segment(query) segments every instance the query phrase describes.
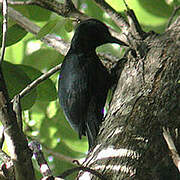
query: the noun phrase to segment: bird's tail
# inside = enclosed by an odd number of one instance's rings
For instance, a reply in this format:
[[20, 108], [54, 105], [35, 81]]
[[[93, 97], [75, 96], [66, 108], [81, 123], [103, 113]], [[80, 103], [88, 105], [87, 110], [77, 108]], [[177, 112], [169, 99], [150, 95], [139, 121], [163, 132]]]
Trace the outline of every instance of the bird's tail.
[[93, 126], [88, 123], [87, 124], [87, 128], [86, 135], [88, 139], [89, 148], [90, 150], [93, 145], [94, 145], [97, 134], [96, 129], [95, 131], [94, 127], [91, 127]]
[[96, 113], [92, 112], [94, 113], [89, 114], [88, 120], [86, 124], [86, 135], [88, 139], [89, 147], [89, 149], [92, 148], [92, 147], [95, 143], [95, 141], [97, 137], [99, 131], [99, 127], [101, 123], [101, 119], [97, 117], [99, 116], [96, 115], [97, 111]]
[[97, 119], [93, 119], [92, 121], [92, 118], [90, 122], [89, 120], [86, 125], [87, 128], [86, 133], [88, 139], [89, 149], [95, 144], [95, 142], [99, 129], [99, 124], [97, 123]]
[[102, 121], [103, 115], [100, 110], [98, 110], [97, 106], [94, 100], [92, 99], [89, 106], [88, 111], [86, 125], [86, 135], [88, 139], [89, 146], [89, 150], [95, 143], [95, 141], [97, 137], [99, 130], [100, 125]]

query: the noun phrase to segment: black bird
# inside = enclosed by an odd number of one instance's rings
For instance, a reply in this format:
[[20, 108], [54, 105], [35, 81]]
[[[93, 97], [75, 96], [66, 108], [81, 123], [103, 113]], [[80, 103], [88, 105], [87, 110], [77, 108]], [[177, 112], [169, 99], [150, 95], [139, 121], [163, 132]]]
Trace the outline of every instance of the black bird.
[[58, 94], [61, 106], [67, 119], [70, 124], [78, 133], [80, 140], [82, 135], [87, 136], [89, 144], [89, 149], [93, 145], [103, 118], [103, 110], [105, 103], [111, 79], [110, 75], [107, 70], [103, 65], [97, 55], [95, 49], [99, 46], [106, 43], [117, 43], [126, 46], [126, 44], [119, 40], [114, 37], [112, 37], [106, 25], [98, 20], [93, 19], [89, 19], [80, 23], [77, 27], [74, 35], [71, 42], [71, 46], [63, 62], [60, 72], [58, 90]]

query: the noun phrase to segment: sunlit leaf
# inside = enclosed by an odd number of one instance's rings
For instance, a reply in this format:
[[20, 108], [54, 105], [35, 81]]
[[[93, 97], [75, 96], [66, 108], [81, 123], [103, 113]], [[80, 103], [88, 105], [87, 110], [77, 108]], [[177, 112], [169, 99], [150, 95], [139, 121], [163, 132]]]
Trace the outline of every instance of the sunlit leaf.
[[49, 21], [41, 28], [36, 37], [39, 39], [40, 39], [46, 35], [51, 32], [56, 25], [58, 21], [58, 19], [53, 19], [55, 20], [51, 20]]
[[23, 62], [24, 64], [29, 65], [37, 69], [42, 70], [47, 70], [62, 62], [63, 56], [59, 53], [56, 51], [52, 49], [41, 49], [37, 51], [36, 51], [31, 54], [24, 57]]

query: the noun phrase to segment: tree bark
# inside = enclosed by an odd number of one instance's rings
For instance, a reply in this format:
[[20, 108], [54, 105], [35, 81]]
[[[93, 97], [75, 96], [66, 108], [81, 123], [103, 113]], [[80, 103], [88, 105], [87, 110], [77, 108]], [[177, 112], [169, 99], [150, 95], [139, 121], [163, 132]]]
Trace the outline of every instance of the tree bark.
[[[180, 153], [180, 137], [178, 133], [180, 126], [180, 86], [179, 82], [180, 78], [180, 17], [162, 34], [150, 33], [140, 44], [137, 50], [130, 50], [126, 55], [127, 61], [119, 79], [110, 106], [109, 111], [103, 123], [98, 136], [96, 144], [93, 149], [89, 152], [84, 164], [86, 166], [96, 170], [103, 174], [106, 179], [111, 180], [133, 179], [141, 180], [158, 180], [162, 179], [173, 180], [180, 179], [180, 174], [173, 162], [166, 143], [163, 137], [162, 131], [162, 127], [166, 127], [170, 128], [177, 149]], [[78, 179], [88, 178], [92, 180], [99, 179], [87, 172], [83, 172], [79, 174]]]

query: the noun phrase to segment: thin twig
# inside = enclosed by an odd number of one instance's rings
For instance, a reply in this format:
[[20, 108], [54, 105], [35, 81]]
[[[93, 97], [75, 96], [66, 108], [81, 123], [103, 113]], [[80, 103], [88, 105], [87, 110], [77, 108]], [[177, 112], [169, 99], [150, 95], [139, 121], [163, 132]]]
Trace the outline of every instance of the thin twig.
[[169, 19], [167, 24], [166, 29], [168, 29], [172, 23], [173, 20], [175, 16], [180, 9], [180, 6], [176, 6], [178, 7], [175, 7], [172, 13], [172, 14]]
[[172, 138], [170, 134], [170, 132], [168, 128], [166, 129], [164, 126], [163, 129], [163, 133], [164, 139], [165, 139], [167, 144], [172, 156], [173, 161], [176, 167], [177, 167], [179, 171], [180, 173], [180, 157], [178, 153]]
[[74, 159], [68, 156], [66, 156], [60, 153], [54, 151], [48, 148], [42, 144], [44, 152], [46, 152], [46, 153], [51, 155], [59, 159], [60, 160], [62, 160], [72, 164], [76, 164], [74, 163]]
[[128, 12], [126, 12], [130, 28], [131, 33], [137, 38], [137, 37], [140, 38], [144, 38], [142, 37], [146, 34], [145, 33], [142, 29], [140, 23], [139, 23], [137, 18], [134, 12], [128, 5], [126, 2], [126, 0], [123, 0], [124, 3], [126, 7], [127, 11]]
[[3, 0], [3, 29], [2, 44], [1, 52], [0, 63], [0, 67], [4, 58], [5, 50], [6, 41], [7, 31], [7, 25], [8, 11], [8, 7], [7, 0]]
[[39, 139], [35, 139], [31, 137], [27, 137], [32, 141], [36, 141], [40, 143], [43, 149], [43, 153], [44, 152], [48, 154], [51, 155], [56, 158], [60, 160], [61, 160], [65, 161], [74, 165], [76, 165], [74, 161], [79, 161], [74, 159], [74, 158], [67, 156], [66, 156], [58, 152], [56, 152], [49, 148], [43, 143], [42, 142], [41, 143]]
[[100, 8], [102, 8], [114, 21], [122, 30], [123, 32], [127, 31], [128, 27], [129, 29], [129, 25], [128, 23], [123, 16], [114, 9], [107, 3], [103, 0], [94, 0], [99, 7], [100, 5]]
[[[20, 98], [24, 97], [26, 94], [27, 94], [34, 88], [42, 82], [48, 78], [53, 74], [59, 70], [60, 70], [61, 66], [61, 64], [58, 65], [51, 69], [47, 72], [45, 73], [35, 80], [25, 88], [19, 93]], [[14, 101], [14, 100], [15, 99], [11, 100]]]

